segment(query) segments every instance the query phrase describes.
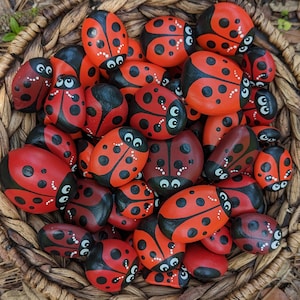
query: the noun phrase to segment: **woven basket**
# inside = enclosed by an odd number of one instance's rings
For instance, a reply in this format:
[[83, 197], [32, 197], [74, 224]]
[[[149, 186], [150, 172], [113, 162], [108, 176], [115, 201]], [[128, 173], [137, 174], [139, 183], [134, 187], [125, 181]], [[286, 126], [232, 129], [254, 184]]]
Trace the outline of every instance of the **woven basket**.
[[[4, 299], [71, 299], [190, 299], [259, 299], [261, 291], [267, 287], [283, 286], [295, 280], [294, 271], [300, 244], [300, 171], [300, 58], [281, 34], [267, 19], [260, 10], [245, 1], [234, 1], [248, 12], [257, 28], [255, 43], [271, 51], [277, 66], [276, 79], [270, 84], [270, 90], [277, 99], [279, 110], [275, 125], [281, 131], [282, 137], [280, 143], [292, 154], [294, 165], [293, 178], [286, 190], [273, 193], [266, 193], [267, 213], [275, 218], [282, 227], [284, 237], [281, 247], [270, 254], [262, 256], [236, 251], [229, 256], [229, 271], [219, 279], [204, 284], [192, 279], [188, 288], [183, 291], [167, 287], [152, 286], [144, 282], [141, 276], [137, 277], [133, 283], [116, 296], [100, 291], [90, 285], [84, 275], [84, 271], [80, 263], [66, 259], [52, 257], [39, 249], [36, 233], [45, 223], [62, 221], [59, 213], [43, 215], [30, 215], [19, 210], [0, 192], [0, 255], [2, 259], [1, 272], [10, 267], [10, 274], [1, 284], [11, 290]], [[11, 104], [11, 85], [14, 74], [22, 62], [37, 56], [49, 57], [63, 46], [80, 43], [80, 25], [93, 7], [114, 12], [124, 21], [130, 37], [137, 37], [146, 21], [156, 16], [169, 14], [179, 16], [193, 25], [200, 13], [214, 2], [198, 0], [109, 0], [95, 1], [77, 0], [62, 0], [56, 6], [46, 8], [9, 46], [8, 50], [0, 59], [0, 160], [11, 149], [22, 147], [27, 135], [36, 124], [36, 114], [26, 114], [13, 110]]]

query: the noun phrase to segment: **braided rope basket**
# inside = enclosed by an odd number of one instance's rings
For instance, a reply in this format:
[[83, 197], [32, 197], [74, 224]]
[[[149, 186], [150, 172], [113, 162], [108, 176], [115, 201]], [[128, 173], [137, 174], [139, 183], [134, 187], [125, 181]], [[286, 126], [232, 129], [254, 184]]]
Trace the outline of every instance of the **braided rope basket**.
[[[276, 79], [270, 84], [270, 90], [277, 100], [279, 111], [274, 125], [281, 130], [282, 137], [279, 143], [291, 152], [294, 164], [293, 178], [285, 191], [266, 193], [267, 213], [275, 218], [282, 228], [283, 234], [283, 241], [280, 248], [265, 256], [250, 254], [236, 250], [229, 256], [229, 271], [219, 279], [206, 283], [191, 280], [187, 289], [183, 290], [150, 285], [144, 282], [142, 277], [138, 276], [133, 283], [117, 295], [113, 295], [99, 291], [90, 285], [84, 275], [84, 271], [79, 262], [50, 256], [39, 249], [36, 233], [45, 223], [62, 221], [59, 213], [40, 215], [27, 214], [17, 209], [0, 191], [0, 257], [4, 263], [10, 264], [12, 272], [9, 278], [18, 277], [21, 283], [18, 289], [30, 299], [185, 299], [259, 299], [261, 291], [267, 287], [281, 286], [293, 281], [295, 277], [294, 271], [300, 246], [300, 90], [300, 57], [296, 55], [294, 50], [260, 10], [246, 1], [236, 0], [235, 2], [246, 10], [253, 20], [257, 30], [255, 43], [271, 51], [277, 66]], [[19, 34], [9, 46], [7, 51], [0, 59], [0, 160], [11, 149], [21, 147], [29, 133], [36, 123], [36, 114], [26, 114], [13, 110], [11, 104], [11, 87], [13, 76], [21, 63], [33, 57], [40, 56], [49, 57], [64, 46], [80, 43], [80, 25], [92, 8], [102, 9], [114, 12], [121, 18], [127, 28], [129, 36], [137, 37], [147, 20], [159, 15], [175, 15], [194, 25], [198, 15], [215, 1], [204, 0], [106, 0], [98, 1], [76, 0], [61, 0], [57, 5], [44, 9], [26, 29]], [[5, 284], [14, 279], [6, 278]], [[18, 298], [15, 293], [10, 299]]]

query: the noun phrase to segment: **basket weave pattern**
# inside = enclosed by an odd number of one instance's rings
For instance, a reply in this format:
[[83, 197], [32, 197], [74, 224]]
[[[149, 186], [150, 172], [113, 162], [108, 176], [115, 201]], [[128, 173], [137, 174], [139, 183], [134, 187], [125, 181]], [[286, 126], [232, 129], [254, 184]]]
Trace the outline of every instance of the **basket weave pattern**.
[[[292, 280], [293, 260], [299, 251], [300, 241], [300, 122], [300, 58], [280, 33], [264, 16], [260, 10], [245, 1], [233, 1], [245, 9], [251, 17], [258, 30], [255, 43], [271, 51], [277, 66], [276, 78], [269, 87], [277, 100], [279, 111], [274, 125], [281, 130], [282, 137], [280, 143], [291, 152], [294, 164], [293, 177], [286, 190], [266, 194], [269, 215], [273, 216], [282, 227], [284, 237], [281, 247], [268, 255], [262, 256], [236, 251], [229, 257], [229, 270], [223, 277], [212, 282], [202, 284], [192, 279], [187, 290], [181, 291], [166, 287], [149, 286], [140, 276], [117, 296], [99, 291], [90, 285], [84, 275], [84, 270], [79, 263], [61, 258], [54, 258], [39, 249], [36, 233], [45, 223], [62, 221], [59, 212], [40, 216], [27, 214], [17, 209], [0, 191], [0, 257], [4, 261], [13, 263], [23, 283], [23, 288], [30, 299], [178, 299], [254, 299], [265, 287], [282, 283]], [[21, 147], [29, 133], [36, 123], [36, 114], [26, 114], [12, 110], [11, 85], [13, 77], [21, 63], [33, 57], [40, 56], [49, 57], [66, 45], [76, 44], [80, 43], [80, 25], [91, 10], [91, 1], [81, 0], [62, 0], [59, 4], [44, 10], [10, 45], [7, 52], [0, 59], [0, 160], [4, 157], [9, 150]], [[143, 26], [148, 19], [161, 15], [175, 15], [194, 25], [198, 15], [215, 1], [181, 0], [103, 0], [97, 2], [93, 8], [108, 10], [116, 13], [124, 23], [130, 37], [138, 37]]]

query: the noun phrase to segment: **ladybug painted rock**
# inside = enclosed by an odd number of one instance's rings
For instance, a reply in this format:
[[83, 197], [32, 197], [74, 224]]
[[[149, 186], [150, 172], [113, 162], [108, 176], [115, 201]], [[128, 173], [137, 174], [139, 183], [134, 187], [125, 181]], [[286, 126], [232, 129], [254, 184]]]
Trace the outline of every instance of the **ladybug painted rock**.
[[252, 46], [248, 51], [243, 54], [241, 65], [242, 69], [250, 81], [251, 85], [259, 87], [265, 86], [274, 80], [276, 72], [276, 67], [275, 62], [270, 52], [263, 48], [256, 46]]
[[242, 174], [229, 178], [225, 179], [227, 180], [222, 180], [214, 184], [219, 187], [226, 192], [230, 199], [232, 206], [231, 217], [234, 217], [244, 213], [251, 212], [265, 213], [265, 208], [264, 197], [262, 189], [253, 177]]
[[102, 291], [109, 292], [116, 292], [120, 291], [132, 282], [136, 276], [138, 269], [138, 260], [136, 251], [125, 241], [114, 239], [108, 239], [97, 242], [86, 259], [85, 267], [85, 274], [90, 283], [95, 287]]
[[239, 111], [248, 101], [250, 94], [250, 83], [239, 66], [233, 60], [218, 54], [208, 51], [197, 51], [190, 55], [184, 65], [181, 78], [183, 95], [187, 104], [192, 108], [203, 114], [210, 115], [224, 115]]
[[204, 165], [205, 176], [211, 181], [217, 181], [226, 179], [240, 174], [253, 164], [258, 154], [258, 142], [256, 136], [250, 127], [246, 126], [236, 126], [229, 131], [218, 144], [214, 151], [210, 155]]
[[108, 218], [108, 223], [112, 225], [118, 229], [128, 232], [130, 232], [136, 229], [142, 219], [138, 219], [130, 217], [130, 218], [123, 215], [122, 215], [117, 206], [115, 202], [114, 200], [112, 210]]
[[131, 100], [135, 94], [141, 87], [151, 83], [156, 83], [161, 85], [166, 86], [170, 80], [170, 77], [166, 69], [152, 63], [144, 61], [125, 61], [125, 63], [117, 69], [111, 72], [109, 78], [109, 83], [118, 87], [127, 100]]
[[253, 87], [251, 92], [249, 101], [242, 109], [246, 118], [248, 126], [268, 125], [275, 120], [278, 109], [276, 100], [273, 94], [266, 89]]
[[134, 230], [133, 235], [133, 246], [136, 251], [141, 262], [146, 268], [153, 271], [162, 272], [167, 272], [174, 269], [178, 269], [182, 262], [186, 246], [183, 242], [175, 242], [166, 237], [161, 231], [158, 225], [156, 216], [151, 216], [147, 218], [142, 220], [138, 227]]
[[46, 213], [64, 209], [67, 202], [75, 196], [77, 187], [75, 175], [70, 169], [68, 165], [58, 157], [47, 150], [32, 145], [28, 145], [24, 147], [12, 150], [3, 158], [0, 164], [0, 181], [5, 195], [18, 207], [27, 212], [38, 214]]
[[225, 255], [217, 254], [212, 252], [208, 250], [199, 243], [195, 242], [197, 243], [188, 244], [186, 250], [183, 262], [188, 272], [195, 278], [201, 281], [207, 281], [216, 278], [220, 277], [225, 274], [228, 268], [228, 262]]
[[254, 164], [254, 176], [259, 185], [264, 189], [270, 191], [277, 191], [285, 188], [292, 177], [292, 172], [293, 164], [291, 156], [289, 151], [280, 146], [269, 146], [264, 149], [259, 153], [257, 158]]
[[202, 147], [197, 137], [191, 130], [187, 129], [178, 134], [176, 137], [162, 141], [156, 140], [149, 140], [148, 143], [150, 151], [148, 159], [143, 171], [144, 178], [151, 188], [160, 195], [165, 196], [169, 196], [195, 183], [201, 174], [204, 160]]
[[190, 276], [187, 270], [183, 264], [182, 264], [179, 269], [174, 269], [170, 271], [166, 272], [158, 272], [149, 270], [145, 268], [142, 271], [142, 275], [144, 279], [148, 284], [161, 286], [165, 286], [180, 289], [187, 287], [188, 284], [190, 279]]
[[101, 241], [105, 239], [117, 239], [121, 240], [122, 238], [122, 236], [119, 230], [114, 226], [108, 223], [107, 223], [99, 230], [96, 232], [92, 234], [94, 240], [97, 242]]
[[86, 118], [86, 107], [85, 103], [84, 90], [77, 78], [71, 75], [60, 75], [57, 79], [53, 86], [50, 90], [47, 98], [44, 105], [45, 117], [44, 123], [47, 124], [51, 123], [60, 129], [68, 133], [74, 133], [80, 130], [84, 125]]
[[97, 67], [107, 70], [112, 70], [122, 65], [126, 57], [128, 50], [128, 37], [126, 29], [123, 23], [116, 14], [102, 10], [95, 10], [87, 16], [87, 18], [83, 21], [81, 34], [83, 47], [89, 58]]
[[184, 20], [178, 17], [170, 16], [160, 16], [151, 19], [145, 24], [140, 37], [143, 51], [147, 60], [158, 65], [165, 67], [170, 67], [178, 65], [185, 61], [186, 57], [194, 51], [196, 42], [195, 41], [193, 30]]
[[40, 246], [42, 250], [52, 255], [58, 255], [62, 257], [71, 258], [76, 258], [86, 256], [88, 255], [94, 243], [91, 233], [82, 228], [75, 225], [70, 224], [58, 223], [51, 223], [43, 226], [39, 231], [37, 235], [38, 241]]
[[173, 137], [184, 129], [187, 121], [187, 117], [184, 104], [174, 93], [165, 87], [161, 86], [156, 83], [152, 83], [140, 88], [135, 94], [134, 101], [130, 104], [129, 115], [129, 120], [130, 126], [140, 131], [145, 137], [158, 140], [165, 140]]
[[99, 184], [108, 187], [118, 187], [127, 183], [134, 179], [137, 175], [144, 167], [148, 158], [149, 149], [146, 138], [138, 131], [128, 126], [123, 126], [114, 129], [105, 134], [101, 140], [96, 145], [91, 155], [90, 164], [90, 172]]
[[230, 131], [233, 127], [241, 125], [246, 125], [246, 119], [244, 115], [242, 110], [229, 114], [217, 116], [208, 116], [205, 122], [203, 132], [203, 136], [202, 143], [205, 154], [209, 156], [215, 148], [222, 139], [224, 135]]
[[148, 186], [144, 180], [140, 179], [134, 179], [128, 183], [116, 189], [114, 193], [115, 197], [115, 202], [117, 206], [120, 213], [125, 216], [130, 218], [134, 218], [138, 219], [147, 217], [153, 213], [155, 204], [155, 197], [154, 193]]
[[281, 135], [280, 131], [276, 127], [264, 125], [256, 125], [258, 126], [253, 126], [251, 127], [253, 131], [256, 135], [258, 140], [262, 145], [266, 145], [274, 143], [278, 141], [281, 137]]
[[128, 106], [127, 102], [119, 90], [119, 89], [112, 85], [105, 83], [100, 83], [86, 89], [85, 93], [86, 105], [86, 122], [83, 128], [85, 132], [86, 132], [93, 137], [99, 138], [111, 130], [124, 124], [127, 118], [128, 112]]
[[241, 249], [247, 252], [255, 254], [266, 254], [276, 249], [280, 246], [280, 242], [282, 238], [282, 233], [280, 228], [276, 220], [269, 216], [264, 214], [254, 213], [246, 213], [238, 216], [232, 220], [231, 229], [231, 233], [234, 243]]
[[55, 80], [60, 75], [65, 74], [72, 75], [78, 78], [80, 82], [84, 89], [95, 84], [99, 81], [100, 77], [100, 73], [99, 68], [92, 63], [81, 45], [70, 45], [64, 47], [55, 53], [50, 59], [53, 66], [53, 76]]
[[81, 138], [77, 140], [76, 141], [76, 145], [78, 153], [78, 169], [79, 173], [82, 177], [91, 178], [92, 178], [92, 174], [89, 171], [91, 153], [92, 153], [94, 149], [94, 145], [86, 139], [82, 138]]
[[51, 124], [46, 125], [38, 124], [28, 135], [25, 143], [40, 147], [49, 151], [56, 155], [68, 164], [72, 171], [76, 171], [77, 167], [77, 150], [76, 145], [73, 139], [68, 134]]
[[195, 185], [180, 191], [168, 198], [161, 206], [158, 213], [158, 223], [161, 230], [166, 236], [173, 241], [187, 243], [191, 243], [202, 239], [207, 236], [209, 236], [226, 224], [229, 218], [231, 210], [231, 203], [227, 194], [220, 189], [212, 185]]
[[30, 113], [39, 111], [42, 107], [45, 99], [50, 89], [52, 82], [53, 75], [53, 71], [52, 66], [49, 59], [41, 57], [35, 57], [37, 58], [32, 58], [27, 61], [22, 65], [20, 67], [14, 77], [12, 83], [12, 91], [13, 105], [15, 109], [24, 112]]
[[84, 178], [77, 180], [78, 189], [77, 190], [77, 194], [67, 204], [64, 211], [64, 220], [65, 222], [77, 225], [83, 228], [92, 233], [100, 230], [106, 223], [111, 212], [113, 203], [113, 197], [111, 192], [108, 188], [98, 185], [95, 181], [91, 179]]
[[225, 225], [216, 231], [209, 237], [205, 237], [205, 238], [201, 240], [202, 245], [208, 250], [214, 253], [223, 255], [230, 254], [231, 251], [233, 246], [233, 241], [230, 233], [230, 229]]
[[128, 51], [126, 59], [126, 61], [146, 61], [146, 58], [143, 52], [140, 40], [129, 37], [128, 38]]
[[211, 6], [200, 15], [198, 19], [195, 31], [197, 42], [203, 49], [219, 53], [223, 55], [230, 55], [232, 56], [241, 53], [245, 53], [253, 43], [254, 37], [254, 25], [252, 20], [245, 10], [236, 4], [232, 3], [223, 3], [219, 2]]

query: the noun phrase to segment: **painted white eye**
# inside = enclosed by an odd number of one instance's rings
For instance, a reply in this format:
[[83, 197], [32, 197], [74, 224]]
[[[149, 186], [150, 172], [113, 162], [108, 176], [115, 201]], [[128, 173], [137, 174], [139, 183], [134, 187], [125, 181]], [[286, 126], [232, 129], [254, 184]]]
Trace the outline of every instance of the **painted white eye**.
[[250, 80], [248, 78], [244, 77], [242, 82], [245, 87], [249, 87], [250, 85]]
[[226, 201], [228, 199], [228, 195], [224, 192], [220, 192], [219, 195], [220, 198], [224, 201]]
[[267, 141], [268, 139], [267, 135], [265, 134], [263, 134], [259, 136], [259, 139], [262, 141]]
[[169, 83], [169, 79], [167, 78], [163, 78], [162, 81], [161, 85], [164, 86], [165, 86]]
[[133, 146], [136, 147], [140, 147], [143, 143], [141, 138], [135, 138], [133, 141]]
[[232, 210], [231, 209], [231, 205], [230, 201], [225, 201], [223, 205], [224, 209], [228, 211]]
[[262, 115], [268, 115], [270, 111], [269, 112], [269, 107], [265, 106], [262, 106], [259, 110]]
[[272, 186], [272, 190], [275, 191], [281, 190], [280, 189], [281, 187], [279, 183], [274, 183]]
[[246, 88], [243, 88], [241, 92], [241, 96], [244, 98], [247, 98], [248, 97], [250, 93], [249, 89], [245, 87]]
[[108, 60], [106, 64], [106, 65], [108, 69], [112, 69], [116, 67], [116, 64], [114, 60]]
[[64, 83], [67, 88], [71, 88], [75, 85], [75, 81], [73, 79], [69, 78], [68, 78], [64, 80]]
[[281, 185], [281, 188], [285, 188], [287, 186], [288, 182], [286, 181], [282, 181], [280, 185]]
[[237, 50], [241, 53], [243, 53], [247, 51], [248, 50], [248, 46], [242, 46]]
[[68, 194], [69, 193], [71, 189], [71, 185], [66, 185], [62, 187], [61, 192], [64, 194]]
[[168, 127], [173, 129], [176, 128], [177, 124], [177, 119], [173, 118], [172, 118], [168, 120]]
[[265, 84], [262, 82], [258, 81], [254, 84], [258, 87], [263, 87]]
[[171, 182], [171, 186], [174, 188], [179, 188], [181, 184], [179, 180], [177, 179], [173, 179]]
[[174, 106], [170, 108], [170, 115], [175, 117], [176, 116], [180, 115], [179, 114], [179, 108], [176, 106]]
[[170, 260], [170, 265], [173, 266], [177, 266], [179, 262], [179, 259], [175, 257]]
[[174, 92], [176, 92], [174, 93], [178, 96], [182, 96], [183, 94], [182, 89], [179, 87], [177, 87]]
[[214, 173], [215, 173], [216, 176], [220, 177], [224, 172], [222, 168], [217, 168], [219, 169], [216, 169]]
[[138, 270], [138, 266], [137, 265], [133, 265], [131, 268], [130, 272], [132, 273], [130, 274], [136, 274]]
[[59, 198], [58, 201], [60, 204], [64, 204], [68, 201], [69, 197], [67, 196], [63, 196]]
[[36, 71], [39, 73], [43, 73], [45, 71], [45, 67], [43, 63], [42, 65], [41, 63], [36, 66]]
[[244, 44], [249, 46], [253, 41], [253, 37], [251, 36], [246, 36], [243, 41]]
[[124, 136], [124, 141], [126, 141], [128, 143], [133, 141], [133, 134], [131, 133], [126, 133]]
[[84, 240], [81, 242], [81, 246], [84, 248], [88, 248], [90, 245], [90, 241], [88, 240]]
[[278, 241], [274, 241], [272, 242], [270, 248], [271, 246], [271, 249], [275, 250], [276, 249], [280, 246], [280, 242]]
[[169, 270], [169, 268], [168, 264], [162, 264], [163, 265], [160, 265], [159, 269], [161, 270], [159, 271], [165, 272]]
[[65, 81], [61, 78], [59, 78], [56, 83], [56, 87], [60, 87], [63, 86], [64, 82]]
[[193, 38], [191, 36], [187, 36], [185, 40], [185, 44], [188, 46], [191, 46], [193, 43]]
[[51, 66], [47, 66], [45, 72], [46, 70], [46, 74], [51, 75], [53, 71]]
[[185, 33], [189, 35], [192, 35], [193, 31], [192, 33], [192, 28], [189, 26], [185, 26]]
[[135, 277], [133, 274], [129, 274], [126, 278], [125, 280], [127, 284], [128, 283], [129, 283], [133, 281]]
[[279, 240], [281, 239], [282, 235], [282, 234], [281, 230], [277, 230], [275, 231], [273, 237], [274, 235], [274, 239]]
[[259, 98], [258, 96], [257, 103], [262, 106], [263, 106], [267, 104], [267, 98], [264, 96], [260, 96]]
[[87, 256], [89, 253], [90, 252], [89, 249], [82, 249], [80, 252], [80, 256]]
[[124, 60], [122, 56], [118, 56], [117, 58], [116, 56], [116, 61], [117, 65], [119, 65], [123, 64]]
[[163, 188], [168, 188], [169, 186], [169, 181], [166, 179], [162, 179], [160, 182], [160, 187]]
[[182, 280], [184, 280], [188, 279], [189, 275], [187, 271], [182, 271], [181, 273], [180, 271], [180, 276]]

